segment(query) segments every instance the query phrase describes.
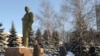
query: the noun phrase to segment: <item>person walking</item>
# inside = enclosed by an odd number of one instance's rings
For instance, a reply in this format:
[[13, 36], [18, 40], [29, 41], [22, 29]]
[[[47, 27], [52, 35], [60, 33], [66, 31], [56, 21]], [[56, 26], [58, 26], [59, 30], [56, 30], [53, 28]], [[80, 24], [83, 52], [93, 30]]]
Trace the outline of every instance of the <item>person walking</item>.
[[44, 49], [40, 47], [38, 42], [39, 41], [35, 40], [33, 42], [33, 48], [34, 46], [33, 51], [33, 56], [44, 56]]
[[67, 52], [65, 46], [64, 48], [63, 42], [59, 42], [59, 56], [66, 56]]
[[92, 42], [90, 45], [89, 51], [89, 55], [92, 56], [96, 56], [94, 44]]

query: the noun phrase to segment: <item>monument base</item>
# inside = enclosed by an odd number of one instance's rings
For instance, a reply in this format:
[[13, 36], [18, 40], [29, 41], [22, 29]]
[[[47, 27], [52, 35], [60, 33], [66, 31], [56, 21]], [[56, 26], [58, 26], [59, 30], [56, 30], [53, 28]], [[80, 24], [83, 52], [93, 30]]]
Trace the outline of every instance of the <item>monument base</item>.
[[9, 47], [11, 48], [6, 48], [5, 51], [5, 56], [33, 56], [33, 48], [20, 47]]

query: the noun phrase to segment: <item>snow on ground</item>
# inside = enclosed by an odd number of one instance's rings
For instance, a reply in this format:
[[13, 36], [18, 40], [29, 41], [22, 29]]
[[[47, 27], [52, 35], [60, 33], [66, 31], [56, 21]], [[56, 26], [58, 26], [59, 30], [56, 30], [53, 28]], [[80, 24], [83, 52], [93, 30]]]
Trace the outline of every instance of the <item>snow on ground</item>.
[[68, 51], [68, 54], [65, 56], [75, 56], [72, 52]]

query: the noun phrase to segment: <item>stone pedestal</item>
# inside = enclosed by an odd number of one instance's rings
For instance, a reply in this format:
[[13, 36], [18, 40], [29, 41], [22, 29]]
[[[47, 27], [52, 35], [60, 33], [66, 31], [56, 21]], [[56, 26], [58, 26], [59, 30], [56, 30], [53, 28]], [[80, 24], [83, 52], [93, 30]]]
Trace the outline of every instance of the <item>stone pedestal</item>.
[[5, 56], [33, 56], [33, 48], [29, 48], [21, 47], [9, 47], [11, 48], [6, 48], [5, 51]]

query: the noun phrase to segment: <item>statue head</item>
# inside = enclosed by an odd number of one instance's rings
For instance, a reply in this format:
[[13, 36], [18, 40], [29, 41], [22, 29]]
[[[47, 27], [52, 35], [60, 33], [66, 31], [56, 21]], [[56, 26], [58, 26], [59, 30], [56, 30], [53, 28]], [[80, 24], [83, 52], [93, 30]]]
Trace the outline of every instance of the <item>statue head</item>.
[[30, 10], [28, 6], [25, 6], [25, 10], [27, 14], [29, 11]]

